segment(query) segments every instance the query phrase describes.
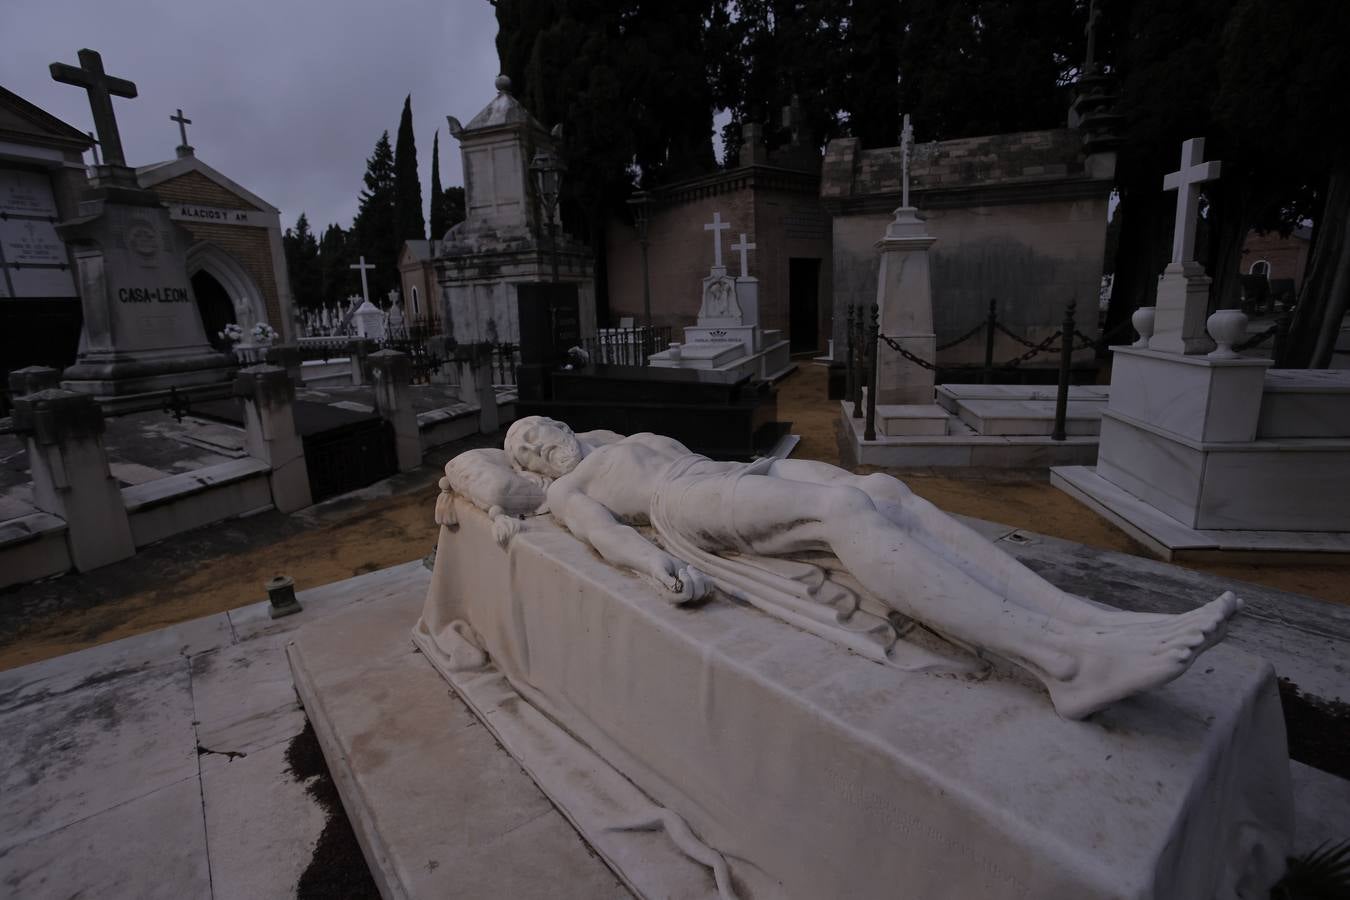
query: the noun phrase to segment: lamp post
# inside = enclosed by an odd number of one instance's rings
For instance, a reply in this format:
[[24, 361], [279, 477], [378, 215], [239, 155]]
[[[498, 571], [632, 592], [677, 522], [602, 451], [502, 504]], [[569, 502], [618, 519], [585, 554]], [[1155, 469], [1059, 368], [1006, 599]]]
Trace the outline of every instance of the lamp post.
[[652, 325], [650, 286], [648, 262], [648, 228], [652, 203], [650, 193], [646, 191], [638, 191], [627, 201], [633, 216], [634, 226], [640, 242], [642, 258], [644, 313], [644, 324], [649, 330]]
[[556, 284], [559, 279], [556, 234], [556, 213], [562, 177], [567, 167], [551, 148], [543, 148], [536, 152], [531, 162], [530, 167], [548, 224], [552, 256], [552, 280]]

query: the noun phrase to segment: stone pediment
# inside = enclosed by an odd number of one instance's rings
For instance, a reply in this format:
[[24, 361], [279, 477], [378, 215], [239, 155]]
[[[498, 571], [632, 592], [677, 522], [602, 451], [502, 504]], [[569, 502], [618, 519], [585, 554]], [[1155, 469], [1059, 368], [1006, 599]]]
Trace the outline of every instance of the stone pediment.
[[0, 87], [0, 139], [11, 140], [18, 143], [60, 147], [82, 153], [92, 144], [87, 135], [14, 93]]
[[471, 119], [464, 129], [464, 134], [482, 130], [513, 126], [523, 126], [541, 131], [546, 131], [543, 125], [534, 118], [525, 107], [508, 92], [499, 90], [496, 96], [487, 106]]
[[137, 181], [142, 187], [152, 190], [168, 203], [192, 203], [231, 209], [245, 209], [273, 213], [279, 212], [276, 208], [194, 156], [187, 156], [173, 160], [136, 168]]

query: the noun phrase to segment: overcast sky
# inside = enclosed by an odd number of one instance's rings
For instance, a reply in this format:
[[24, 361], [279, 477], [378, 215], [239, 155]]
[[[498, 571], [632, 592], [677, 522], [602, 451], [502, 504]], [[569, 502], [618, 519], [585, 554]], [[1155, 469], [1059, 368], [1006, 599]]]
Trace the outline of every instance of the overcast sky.
[[280, 209], [285, 228], [304, 210], [317, 231], [332, 221], [348, 227], [355, 212], [366, 161], [382, 129], [395, 137], [404, 96], [411, 93], [424, 202], [428, 201], [433, 132], [440, 131], [442, 185], [462, 184], [458, 144], [445, 131], [447, 113], [467, 121], [492, 99], [497, 68], [495, 11], [485, 0], [97, 0], [0, 0], [0, 84], [84, 132], [94, 129], [85, 91], [52, 81], [47, 66], [56, 60], [78, 66], [77, 50], [87, 47], [101, 52], [106, 72], [136, 82], [139, 97], [113, 100], [128, 164], [141, 165], [174, 158], [179, 126], [168, 119], [179, 106], [190, 120], [189, 139], [200, 159]]

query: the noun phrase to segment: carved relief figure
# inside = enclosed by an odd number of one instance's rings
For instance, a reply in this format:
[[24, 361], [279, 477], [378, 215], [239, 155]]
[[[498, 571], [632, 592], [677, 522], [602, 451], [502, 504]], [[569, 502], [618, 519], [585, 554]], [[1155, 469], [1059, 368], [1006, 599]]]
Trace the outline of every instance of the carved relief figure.
[[[504, 450], [515, 471], [548, 480], [547, 507], [561, 524], [612, 564], [650, 576], [666, 588], [673, 603], [694, 601], [711, 591], [713, 571], [719, 586], [746, 576], [745, 558], [792, 566], [801, 557], [830, 555], [872, 596], [963, 648], [1004, 658], [1033, 673], [1047, 688], [1058, 714], [1080, 719], [1122, 698], [1162, 685], [1182, 674], [1202, 652], [1219, 641], [1241, 603], [1230, 591], [1198, 609], [1179, 615], [1131, 613], [1108, 608], [1060, 590], [884, 473], [858, 476], [828, 464], [804, 460], [763, 459], [748, 463], [715, 461], [693, 453], [672, 438], [647, 433], [624, 437], [606, 432], [577, 435], [564, 423], [533, 415], [511, 425]], [[644, 537], [634, 526], [653, 525], [662, 546]], [[520, 522], [502, 516], [503, 541]]]
[[742, 315], [736, 298], [734, 282], [728, 278], [720, 278], [709, 284], [705, 292], [703, 307], [700, 314], [700, 318], [738, 318]]

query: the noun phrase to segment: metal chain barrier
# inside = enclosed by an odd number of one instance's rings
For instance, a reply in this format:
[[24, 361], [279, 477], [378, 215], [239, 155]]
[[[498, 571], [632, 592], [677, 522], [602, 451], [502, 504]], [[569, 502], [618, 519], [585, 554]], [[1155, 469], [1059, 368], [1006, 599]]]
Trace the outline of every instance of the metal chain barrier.
[[1275, 336], [1279, 328], [1278, 324], [1270, 326], [1265, 330], [1257, 334], [1250, 336], [1244, 340], [1234, 344], [1231, 348], [1235, 351], [1241, 351], [1260, 346], [1269, 339]]
[[[1061, 348], [1053, 345], [1055, 341], [1062, 337], [1062, 331], [1056, 331], [1038, 344], [1018, 339], [1022, 343], [1031, 349], [1018, 356], [993, 368], [1011, 369], [1043, 353], [1060, 353]], [[903, 348], [891, 336], [879, 335], [879, 339], [883, 341], [893, 350], [909, 361], [929, 370], [937, 370], [935, 364], [928, 362]], [[951, 369], [982, 369], [984, 366], [972, 365], [945, 367]], [[1095, 345], [1090, 341], [1085, 345], [1078, 345], [1074, 349], [1090, 349]]]
[[949, 349], [969, 339], [982, 332], [986, 326], [985, 322], [980, 322], [966, 333], [955, 339], [942, 344], [937, 345], [935, 349], [938, 351]]

